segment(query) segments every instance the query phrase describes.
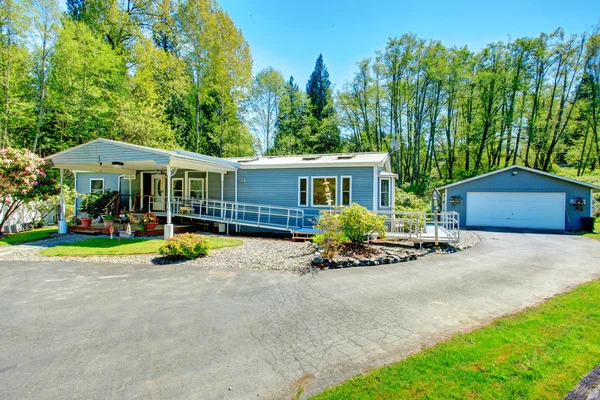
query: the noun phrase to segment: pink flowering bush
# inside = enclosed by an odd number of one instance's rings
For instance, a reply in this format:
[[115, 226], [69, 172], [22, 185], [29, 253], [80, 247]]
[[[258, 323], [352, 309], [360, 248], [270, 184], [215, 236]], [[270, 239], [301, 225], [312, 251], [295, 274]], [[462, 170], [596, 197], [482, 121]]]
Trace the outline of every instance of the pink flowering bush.
[[25, 149], [4, 148], [0, 150], [0, 201], [5, 206], [5, 211], [0, 220], [0, 233], [8, 218], [12, 215], [24, 204], [34, 201], [47, 201], [52, 196], [56, 196], [60, 191], [58, 182], [54, 179], [47, 176], [47, 170], [51, 167], [50, 163]]

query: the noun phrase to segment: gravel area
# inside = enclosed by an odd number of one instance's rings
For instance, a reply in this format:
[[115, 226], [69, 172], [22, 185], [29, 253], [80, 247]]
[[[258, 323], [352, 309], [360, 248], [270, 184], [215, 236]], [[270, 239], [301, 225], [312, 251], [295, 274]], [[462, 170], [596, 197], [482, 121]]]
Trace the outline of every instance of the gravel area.
[[[283, 271], [304, 272], [312, 259], [312, 252], [308, 243], [291, 242], [291, 240], [228, 236], [241, 239], [244, 243], [242, 245], [212, 250], [208, 256], [194, 260], [179, 262], [181, 263], [197, 265], [201, 267], [213, 269], [227, 269], [276, 270]], [[153, 255], [103, 256], [73, 257], [51, 257], [39, 255], [39, 251], [44, 248], [75, 242], [92, 238], [91, 236], [79, 235], [66, 235], [58, 237], [16, 246], [10, 246], [10, 251], [0, 253], [0, 260], [14, 260], [63, 262], [67, 261], [76, 262], [87, 261], [103, 263], [150, 264], [159, 264], [164, 261], [161, 257]], [[148, 240], [161, 239], [161, 237], [148, 238]], [[93, 236], [96, 238], [105, 236]]]
[[[310, 242], [304, 243], [293, 242], [289, 240], [248, 237], [236, 237], [244, 241], [243, 245], [212, 250], [209, 256], [193, 260], [180, 262], [210, 269], [231, 269], [270, 270], [286, 271], [303, 273], [311, 270], [310, 266], [314, 254], [314, 250]], [[63, 235], [55, 237], [21, 245], [0, 247], [0, 260], [11, 260], [65, 262], [77, 262], [88, 261], [102, 263], [151, 264], [160, 264], [164, 262], [162, 258], [155, 255], [102, 256], [76, 257], [53, 257], [43, 256], [39, 253], [41, 249], [58, 245], [72, 243], [92, 238], [85, 235]], [[459, 243], [454, 247], [459, 250], [464, 250], [481, 242], [479, 236], [470, 231], [462, 231]], [[435, 252], [424, 256], [428, 257], [443, 254]], [[146, 240], [160, 239], [163, 237], [154, 237]]]
[[480, 243], [480, 237], [475, 233], [471, 231], [465, 230], [460, 230], [460, 236], [459, 243], [453, 246], [459, 250], [464, 250], [474, 246]]

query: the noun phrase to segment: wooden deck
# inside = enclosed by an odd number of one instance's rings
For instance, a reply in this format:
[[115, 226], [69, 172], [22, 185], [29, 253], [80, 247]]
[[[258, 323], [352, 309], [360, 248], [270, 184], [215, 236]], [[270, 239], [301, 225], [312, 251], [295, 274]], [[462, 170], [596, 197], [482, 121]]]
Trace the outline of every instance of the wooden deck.
[[[105, 228], [103, 223], [94, 223], [90, 227], [74, 226], [70, 226], [67, 231], [70, 233], [75, 233], [91, 235], [110, 235], [110, 228]], [[152, 237], [164, 235], [164, 224], [159, 224], [156, 228], [145, 232], [139, 229], [137, 224], [132, 224], [132, 232], [135, 232], [135, 237]], [[194, 232], [202, 229], [202, 225], [184, 225], [174, 224], [174, 233], [177, 234], [189, 232]], [[119, 224], [114, 224], [114, 234], [116, 235], [119, 229]], [[125, 226], [123, 226], [122, 230], [125, 230]]]

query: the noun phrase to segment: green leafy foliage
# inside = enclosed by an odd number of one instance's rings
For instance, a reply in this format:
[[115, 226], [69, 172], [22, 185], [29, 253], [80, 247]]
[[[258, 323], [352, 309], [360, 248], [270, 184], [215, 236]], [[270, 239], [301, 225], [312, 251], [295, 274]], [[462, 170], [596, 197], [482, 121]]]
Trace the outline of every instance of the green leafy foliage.
[[341, 221], [338, 214], [334, 211], [322, 211], [314, 226], [320, 233], [313, 236], [313, 242], [321, 247], [322, 253], [325, 258], [333, 258], [338, 250], [342, 247], [342, 245], [346, 238], [342, 230]]
[[166, 257], [186, 259], [194, 259], [199, 257], [208, 255], [211, 248], [210, 242], [207, 237], [190, 233], [185, 233], [165, 240], [164, 244], [159, 249], [160, 254]]
[[37, 157], [32, 153], [25, 149], [4, 148], [6, 149], [0, 149], [0, 205], [3, 209], [2, 217], [0, 220], [0, 233], [8, 218], [23, 206], [28, 203], [48, 201], [51, 196], [55, 196], [61, 191], [58, 183], [55, 179], [50, 177], [47, 172], [51, 165], [45, 160]]
[[411, 192], [408, 192], [401, 189], [396, 189], [395, 194], [395, 209], [399, 211], [426, 211], [428, 207], [428, 203], [425, 202], [422, 198]]
[[[106, 214], [106, 208], [108, 204], [115, 196], [119, 194], [117, 191], [106, 191], [101, 193], [93, 192], [82, 196], [82, 200], [80, 208], [80, 211], [86, 213], [92, 218], [97, 218], [101, 215]], [[116, 203], [114, 202], [109, 205], [108, 214], [112, 215], [116, 214]]]
[[354, 202], [350, 207], [342, 207], [338, 215], [340, 222], [340, 227], [345, 236], [353, 243], [358, 244], [363, 243], [367, 237], [376, 232], [382, 237], [385, 237], [386, 232], [385, 221], [385, 216], [380, 216], [370, 211], [366, 208]]

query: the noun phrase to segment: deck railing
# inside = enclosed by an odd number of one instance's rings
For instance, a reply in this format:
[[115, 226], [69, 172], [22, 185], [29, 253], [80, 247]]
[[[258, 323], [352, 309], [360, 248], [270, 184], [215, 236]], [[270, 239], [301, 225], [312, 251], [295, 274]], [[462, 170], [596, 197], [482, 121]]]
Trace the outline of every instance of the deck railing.
[[196, 198], [186, 197], [173, 197], [171, 205], [171, 210], [174, 215], [215, 221], [227, 223], [284, 230], [295, 230], [303, 228], [304, 218], [304, 213], [301, 209], [266, 205]]
[[[390, 210], [392, 211], [383, 211], [379, 210], [377, 214], [385, 216], [385, 224], [387, 229], [387, 233], [400, 235], [409, 239], [421, 240], [427, 230], [427, 226], [435, 226], [435, 213]], [[453, 211], [437, 213], [438, 228], [444, 229], [445, 235], [450, 243], [457, 243], [460, 239], [459, 213]]]
[[426, 219], [426, 212], [414, 212], [390, 210], [392, 211], [378, 211], [378, 215], [385, 215], [385, 223], [388, 233], [404, 234], [410, 239], [420, 239], [425, 231]]

